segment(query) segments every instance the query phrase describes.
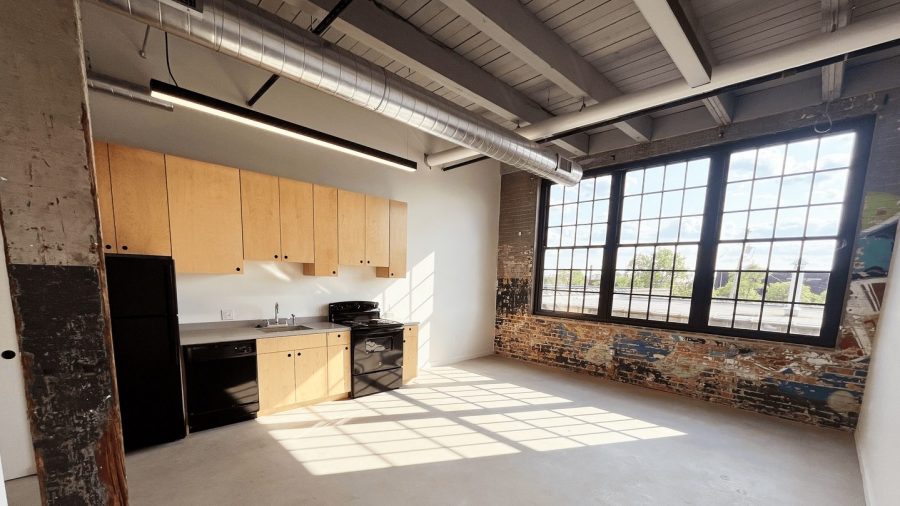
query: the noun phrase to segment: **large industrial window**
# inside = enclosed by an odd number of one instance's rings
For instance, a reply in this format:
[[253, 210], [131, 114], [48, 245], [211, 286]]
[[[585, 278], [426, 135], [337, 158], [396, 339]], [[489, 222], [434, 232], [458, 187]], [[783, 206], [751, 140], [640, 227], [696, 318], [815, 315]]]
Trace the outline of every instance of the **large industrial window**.
[[853, 239], [858, 217], [871, 122], [855, 122], [823, 134], [805, 130], [726, 145], [586, 174], [579, 185], [568, 187], [545, 183], [542, 194], [534, 308], [536, 313], [586, 319], [829, 346], [835, 342], [848, 279]]

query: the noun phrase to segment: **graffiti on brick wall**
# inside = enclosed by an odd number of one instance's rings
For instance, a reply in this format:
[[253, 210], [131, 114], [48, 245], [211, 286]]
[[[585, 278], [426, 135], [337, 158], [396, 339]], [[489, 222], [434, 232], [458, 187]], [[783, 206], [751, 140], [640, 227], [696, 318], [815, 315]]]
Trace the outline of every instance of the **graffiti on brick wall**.
[[861, 222], [861, 231], [858, 235], [851, 279], [839, 346], [843, 348], [858, 347], [867, 355], [870, 353], [887, 281], [887, 277], [900, 215], [900, 193], [880, 192], [868, 192], [865, 197]]

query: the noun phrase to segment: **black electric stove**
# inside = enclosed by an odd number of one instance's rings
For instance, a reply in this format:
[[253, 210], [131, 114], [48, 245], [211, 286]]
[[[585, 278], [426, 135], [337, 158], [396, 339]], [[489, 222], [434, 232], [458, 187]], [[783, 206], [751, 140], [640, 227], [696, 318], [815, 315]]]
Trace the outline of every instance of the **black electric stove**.
[[379, 306], [377, 302], [367, 301], [347, 301], [329, 304], [329, 321], [350, 327], [351, 331], [351, 364], [352, 370], [351, 397], [355, 398], [395, 389], [400, 387], [402, 383], [403, 345], [403, 323], [380, 318]]

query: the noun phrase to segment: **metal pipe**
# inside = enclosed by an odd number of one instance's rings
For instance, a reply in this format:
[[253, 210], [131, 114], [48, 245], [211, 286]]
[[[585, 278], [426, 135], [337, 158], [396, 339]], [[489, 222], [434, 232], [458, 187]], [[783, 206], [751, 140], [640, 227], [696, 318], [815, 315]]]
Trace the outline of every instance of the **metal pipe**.
[[111, 95], [169, 111], [173, 111], [174, 107], [172, 103], [156, 98], [150, 96], [150, 89], [139, 85], [100, 74], [94, 73], [90, 73], [87, 77], [87, 84], [90, 89]]
[[562, 184], [572, 185], [581, 180], [581, 166], [560, 155], [428, 91], [356, 55], [330, 44], [276, 16], [244, 1], [206, 0], [202, 12], [162, 0], [91, 0], [95, 3], [180, 37], [404, 123], [427, 133], [469, 148], [507, 164]]
[[[894, 41], [900, 38], [900, 13], [891, 13], [853, 23], [835, 32], [820, 34], [786, 46], [746, 58], [725, 63], [713, 68], [711, 82], [693, 88], [680, 79], [629, 94], [611, 98], [603, 102], [580, 111], [561, 115], [520, 128], [516, 132], [526, 138], [535, 141], [554, 138], [578, 130], [622, 118], [657, 107], [702, 97], [740, 84], [820, 62], [830, 62], [833, 58]], [[464, 148], [453, 148], [426, 156], [426, 164], [435, 167], [454, 163], [478, 155], [476, 151]]]

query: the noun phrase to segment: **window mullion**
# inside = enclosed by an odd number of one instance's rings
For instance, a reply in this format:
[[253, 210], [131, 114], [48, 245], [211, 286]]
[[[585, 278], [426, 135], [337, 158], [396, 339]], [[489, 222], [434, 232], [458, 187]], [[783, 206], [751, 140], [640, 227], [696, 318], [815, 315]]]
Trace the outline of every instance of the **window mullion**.
[[601, 320], [608, 321], [611, 316], [613, 293], [615, 277], [615, 265], [618, 246], [618, 234], [620, 223], [622, 188], [625, 172], [619, 171], [611, 175], [610, 194], [610, 205], [608, 219], [606, 242], [604, 248], [604, 252], [600, 293], [599, 316]]
[[698, 251], [697, 266], [692, 293], [689, 323], [690, 327], [699, 328], [706, 327], [710, 309], [714, 272], [714, 265], [726, 176], [726, 156], [722, 150], [718, 150], [711, 155], [703, 222]]

